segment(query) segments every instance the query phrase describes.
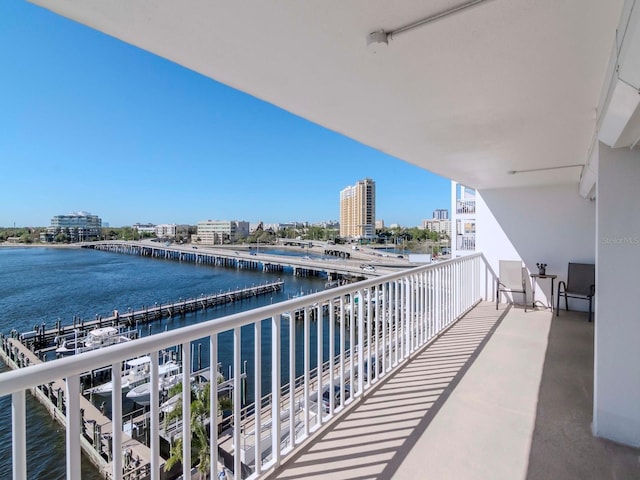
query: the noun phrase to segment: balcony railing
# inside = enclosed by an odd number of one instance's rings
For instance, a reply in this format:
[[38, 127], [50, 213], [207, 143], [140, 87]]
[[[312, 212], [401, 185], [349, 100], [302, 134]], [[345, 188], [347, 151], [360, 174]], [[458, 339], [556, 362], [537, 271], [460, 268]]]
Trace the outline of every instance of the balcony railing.
[[456, 208], [457, 214], [474, 214], [476, 209], [476, 203], [475, 199], [468, 199], [464, 200], [456, 200]]
[[[222, 468], [233, 478], [259, 478], [294, 454], [317, 430], [351, 404], [358, 401], [378, 382], [407, 360], [410, 355], [434, 338], [483, 298], [492, 298], [493, 277], [482, 256], [477, 254], [337, 288], [70, 357], [29, 366], [0, 375], [0, 396], [12, 395], [13, 479], [27, 478], [25, 397], [27, 389], [44, 391], [53, 382], [65, 379], [64, 404], [62, 410], [66, 416], [66, 475], [68, 479], [79, 479], [81, 447], [88, 435], [81, 407], [88, 401], [81, 394], [81, 379], [88, 373], [107, 368], [113, 380], [108, 466], [110, 478], [136, 478], [132, 472], [148, 471], [152, 480], [160, 479], [165, 460], [160, 457], [160, 435], [173, 428], [173, 440], [182, 439], [182, 458], [189, 459], [196, 441], [198, 452], [214, 452], [210, 457], [199, 456], [200, 465], [215, 479]], [[226, 355], [234, 379], [227, 384], [212, 382], [210, 399], [205, 412], [199, 411], [199, 422], [181, 421], [168, 425], [161, 421], [159, 381], [150, 382], [150, 408], [147, 420], [148, 457], [134, 470], [126, 455], [111, 452], [126, 452], [132, 440], [123, 430], [123, 362], [141, 356], [150, 356], [150, 378], [159, 378], [161, 352], [178, 347], [182, 361], [182, 418], [192, 418], [191, 390], [194, 385], [191, 351], [196, 342], [208, 350], [208, 378], [218, 379], [218, 362]], [[222, 420], [217, 406], [224, 386], [232, 388], [232, 415]], [[250, 396], [258, 401], [250, 406], [242, 405], [242, 368], [245, 363]], [[191, 426], [209, 424], [207, 444], [202, 442], [202, 430], [195, 437]], [[191, 479], [189, 462], [184, 462], [183, 477]]]
[[475, 251], [476, 246], [475, 245], [475, 237], [476, 239], [474, 232], [469, 234], [457, 235], [456, 242], [457, 250], [462, 251]]

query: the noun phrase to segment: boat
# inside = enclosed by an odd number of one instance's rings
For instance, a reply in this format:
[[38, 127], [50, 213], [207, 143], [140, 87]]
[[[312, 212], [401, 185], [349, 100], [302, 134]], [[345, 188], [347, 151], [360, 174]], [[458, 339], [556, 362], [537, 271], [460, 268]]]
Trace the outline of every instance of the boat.
[[[123, 393], [127, 393], [132, 389], [138, 386], [149, 382], [151, 357], [144, 356], [129, 360], [125, 363], [126, 368], [121, 378], [121, 388]], [[169, 360], [159, 365], [159, 380], [172, 375], [178, 375], [181, 369], [179, 364], [172, 360]], [[113, 382], [111, 381], [88, 389], [83, 392], [85, 394], [93, 394], [101, 396], [107, 396], [111, 395], [113, 388]]]
[[[191, 378], [191, 387], [194, 392], [205, 387], [209, 383], [210, 375], [208, 371], [203, 371], [194, 374]], [[218, 395], [220, 396], [224, 395], [229, 396], [233, 388], [233, 380], [226, 380], [221, 372], [217, 372]], [[176, 394], [160, 405], [160, 412], [167, 414], [174, 410], [181, 400], [182, 398], [182, 392]]]
[[56, 350], [57, 356], [65, 356], [83, 352], [93, 350], [112, 345], [126, 342], [134, 338], [137, 332], [134, 330], [123, 332], [114, 327], [101, 327], [89, 331], [85, 337], [78, 338], [78, 330], [75, 330], [73, 337], [68, 337], [63, 340], [61, 345]]
[[[127, 392], [126, 397], [138, 404], [142, 406], [146, 406], [150, 405], [150, 396], [152, 383], [149, 381], [136, 386]], [[161, 376], [158, 382], [159, 392], [165, 391], [176, 385], [180, 380], [180, 376], [179, 371], [174, 374], [167, 373], [165, 377]]]

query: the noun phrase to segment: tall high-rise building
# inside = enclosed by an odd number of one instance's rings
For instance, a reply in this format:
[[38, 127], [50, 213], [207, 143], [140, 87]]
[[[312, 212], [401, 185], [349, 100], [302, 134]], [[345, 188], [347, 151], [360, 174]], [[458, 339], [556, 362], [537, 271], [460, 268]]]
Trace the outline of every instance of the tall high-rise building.
[[433, 219], [441, 220], [445, 220], [449, 219], [449, 213], [447, 209], [437, 209], [433, 211]]
[[359, 181], [354, 185], [347, 187], [340, 192], [340, 236], [346, 238], [367, 239], [371, 239], [375, 237], [375, 182], [367, 178]]

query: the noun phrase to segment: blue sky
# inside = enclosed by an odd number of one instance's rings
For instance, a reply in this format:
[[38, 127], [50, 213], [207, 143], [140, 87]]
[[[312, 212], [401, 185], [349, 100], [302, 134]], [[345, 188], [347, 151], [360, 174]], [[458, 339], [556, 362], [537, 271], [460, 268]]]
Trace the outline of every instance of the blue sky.
[[435, 208], [450, 208], [450, 181], [368, 147], [165, 60], [20, 0], [1, 0], [0, 13], [0, 226], [47, 226], [54, 215], [83, 210], [95, 214], [114, 227], [140, 222], [193, 224], [206, 219], [229, 219], [272, 222], [337, 220], [339, 216], [339, 191], [366, 176], [376, 181], [376, 218], [406, 226], [418, 226]]

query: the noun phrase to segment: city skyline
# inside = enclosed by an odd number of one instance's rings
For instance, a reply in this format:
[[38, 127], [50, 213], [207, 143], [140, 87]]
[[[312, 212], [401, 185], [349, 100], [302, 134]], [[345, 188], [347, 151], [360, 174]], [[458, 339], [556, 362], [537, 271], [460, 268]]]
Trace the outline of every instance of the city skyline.
[[434, 210], [450, 206], [450, 181], [392, 157], [168, 61], [22, 1], [9, 0], [0, 4], [0, 59], [4, 69], [0, 81], [0, 160], [3, 166], [3, 187], [0, 191], [0, 227], [47, 226], [52, 216], [83, 210], [98, 214], [106, 224], [116, 227], [142, 222], [194, 224], [209, 218], [232, 219], [270, 223], [295, 220], [315, 222], [339, 218], [339, 191], [365, 176], [376, 180], [377, 220], [415, 227]]

